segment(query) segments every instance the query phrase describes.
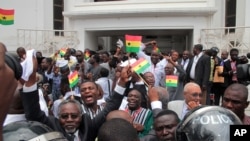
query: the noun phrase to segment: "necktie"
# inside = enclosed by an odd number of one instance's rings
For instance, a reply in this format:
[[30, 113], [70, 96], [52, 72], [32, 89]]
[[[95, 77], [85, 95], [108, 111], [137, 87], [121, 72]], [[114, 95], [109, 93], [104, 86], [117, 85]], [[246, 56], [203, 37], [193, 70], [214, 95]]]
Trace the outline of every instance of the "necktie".
[[69, 134], [70, 138], [70, 141], [74, 141], [75, 137], [75, 135], [73, 134]]

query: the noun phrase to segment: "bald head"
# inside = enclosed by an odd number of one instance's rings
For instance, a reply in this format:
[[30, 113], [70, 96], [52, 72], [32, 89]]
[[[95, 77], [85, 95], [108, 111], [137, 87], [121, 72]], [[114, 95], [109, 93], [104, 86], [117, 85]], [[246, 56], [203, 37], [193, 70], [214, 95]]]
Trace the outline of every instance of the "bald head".
[[190, 91], [194, 88], [200, 88], [200, 87], [197, 83], [191, 82], [187, 83], [184, 87], [183, 93], [184, 91], [184, 93]]
[[229, 85], [225, 91], [225, 95], [226, 93], [227, 95], [228, 91], [232, 91], [237, 92], [238, 96], [241, 97], [243, 101], [247, 101], [248, 99], [248, 90], [246, 86], [242, 84], [237, 83], [233, 83], [235, 84], [231, 84], [230, 87]]
[[107, 121], [115, 118], [119, 118], [124, 119], [131, 123], [132, 123], [133, 120], [132, 117], [129, 115], [130, 114], [122, 110], [113, 110], [115, 111], [111, 111], [106, 117], [106, 119]]
[[162, 109], [167, 109], [167, 107], [169, 100], [169, 95], [167, 89], [167, 88], [160, 87], [156, 87], [157, 90], [159, 95], [159, 99], [162, 103]]

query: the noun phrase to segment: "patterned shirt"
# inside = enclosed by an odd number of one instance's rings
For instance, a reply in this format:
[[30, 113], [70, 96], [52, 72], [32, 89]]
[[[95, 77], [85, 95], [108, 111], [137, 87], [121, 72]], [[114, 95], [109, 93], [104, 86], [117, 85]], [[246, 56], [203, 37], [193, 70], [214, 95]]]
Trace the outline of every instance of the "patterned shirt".
[[243, 120], [243, 124], [246, 125], [250, 125], [250, 116], [245, 115]]
[[105, 108], [101, 105], [98, 105], [98, 107], [96, 111], [95, 111], [91, 108], [88, 107], [84, 105], [82, 105], [83, 111], [83, 113], [88, 114], [92, 120], [99, 112], [100, 112]]

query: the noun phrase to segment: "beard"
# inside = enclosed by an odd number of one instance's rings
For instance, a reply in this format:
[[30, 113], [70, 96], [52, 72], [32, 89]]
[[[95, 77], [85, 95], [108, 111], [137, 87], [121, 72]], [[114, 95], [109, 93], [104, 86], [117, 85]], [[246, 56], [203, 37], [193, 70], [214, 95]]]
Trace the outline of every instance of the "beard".
[[76, 128], [66, 128], [68, 129], [65, 128], [66, 133], [71, 134], [72, 134], [76, 132]]

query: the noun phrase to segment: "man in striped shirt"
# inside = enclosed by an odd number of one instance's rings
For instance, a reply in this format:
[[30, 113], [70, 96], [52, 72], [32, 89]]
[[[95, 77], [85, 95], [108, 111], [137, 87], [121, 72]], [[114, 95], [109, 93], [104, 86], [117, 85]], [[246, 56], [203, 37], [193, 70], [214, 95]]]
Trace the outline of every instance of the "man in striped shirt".
[[131, 89], [128, 94], [127, 100], [128, 102], [127, 106], [125, 110], [127, 112], [130, 114], [133, 120], [133, 124], [136, 129], [137, 129], [138, 135], [139, 137], [143, 137], [145, 135], [152, 129], [153, 123], [153, 114], [151, 110], [150, 109], [146, 109], [140, 106], [142, 97], [141, 93], [137, 90], [135, 89]]

